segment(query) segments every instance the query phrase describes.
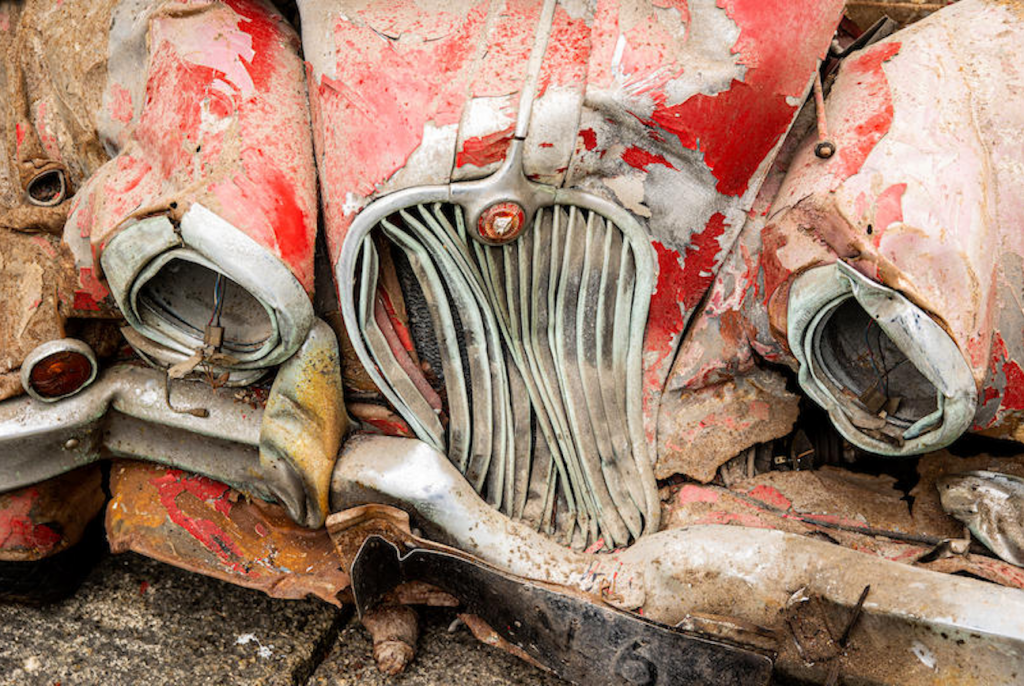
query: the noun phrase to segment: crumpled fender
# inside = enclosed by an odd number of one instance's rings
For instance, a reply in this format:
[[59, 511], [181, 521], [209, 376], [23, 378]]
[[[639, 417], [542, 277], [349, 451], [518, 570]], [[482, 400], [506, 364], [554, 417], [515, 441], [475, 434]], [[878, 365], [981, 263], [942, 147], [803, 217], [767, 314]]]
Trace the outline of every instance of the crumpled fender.
[[[837, 151], [830, 159], [816, 159], [812, 135], [797, 150], [762, 233], [764, 269], [771, 327], [783, 346], [800, 357], [807, 322], [794, 326], [794, 318], [815, 315], [790, 288], [808, 268], [842, 260], [859, 275], [893, 289], [908, 301], [907, 316], [933, 320], [937, 339], [948, 340], [960, 361], [942, 376], [961, 379], [955, 392], [942, 390], [948, 404], [958, 396], [968, 403], [963, 420], [947, 418], [946, 425], [959, 424], [951, 434], [913, 442], [918, 434], [905, 436], [907, 447], [884, 449], [916, 452], [941, 447], [967, 429], [1020, 440], [1024, 351], [1019, 294], [1024, 267], [1024, 243], [1018, 228], [1024, 215], [1024, 204], [1014, 189], [1020, 187], [1020, 152], [1008, 143], [1024, 123], [1019, 107], [1007, 106], [1006, 97], [1024, 77], [1016, 63], [1004, 55], [1017, 52], [1024, 25], [1019, 7], [985, 0], [966, 0], [935, 14], [846, 59], [826, 101], [826, 114]], [[918, 356], [914, 362], [927, 378], [928, 356]], [[882, 446], [855, 439], [877, 453]]]

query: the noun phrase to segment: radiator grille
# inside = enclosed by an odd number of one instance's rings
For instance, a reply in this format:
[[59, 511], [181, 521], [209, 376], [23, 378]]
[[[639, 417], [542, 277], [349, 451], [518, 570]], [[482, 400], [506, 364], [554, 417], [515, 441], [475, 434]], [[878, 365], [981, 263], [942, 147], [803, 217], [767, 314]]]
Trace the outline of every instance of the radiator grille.
[[[644, 487], [643, 464], [649, 464], [640, 408], [641, 347], [654, 276], [650, 244], [637, 225], [627, 230], [605, 215], [583, 206], [558, 204], [537, 211], [530, 228], [515, 243], [487, 247], [467, 236], [463, 210], [457, 205], [442, 202], [413, 205], [390, 213], [362, 237], [353, 291], [360, 336], [400, 412], [418, 436], [445, 453], [494, 508], [576, 546], [588, 546], [602, 538], [607, 547], [624, 546], [643, 532], [652, 497]], [[416, 342], [440, 359], [443, 388], [437, 395], [397, 344], [382, 304], [378, 286], [383, 250], [398, 251], [414, 276], [429, 315], [433, 340]]]

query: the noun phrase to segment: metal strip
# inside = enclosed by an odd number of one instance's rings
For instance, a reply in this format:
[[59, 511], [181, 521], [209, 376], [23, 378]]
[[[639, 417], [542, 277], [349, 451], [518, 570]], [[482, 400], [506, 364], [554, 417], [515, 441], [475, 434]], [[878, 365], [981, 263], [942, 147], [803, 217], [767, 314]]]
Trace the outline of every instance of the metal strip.
[[449, 458], [459, 464], [466, 464], [469, 458], [471, 428], [461, 355], [446, 291], [440, 278], [426, 250], [419, 244], [387, 219], [380, 223], [385, 233], [404, 252], [418, 279], [431, 287], [423, 288], [435, 334], [441, 341], [440, 352], [448, 406], [449, 423], [447, 436], [448, 440]]
[[562, 277], [559, 281], [555, 309], [555, 350], [558, 357], [558, 373], [562, 394], [579, 459], [581, 470], [594, 503], [599, 531], [592, 537], [607, 536], [606, 542], [616, 547], [628, 544], [629, 534], [625, 524], [619, 516], [604, 479], [599, 455], [589, 415], [585, 407], [586, 395], [579, 372], [578, 357], [577, 321], [580, 314], [578, 304], [580, 289], [580, 279], [586, 268], [585, 242], [586, 238], [586, 225], [577, 206], [569, 206], [566, 224], [566, 236], [562, 265]]

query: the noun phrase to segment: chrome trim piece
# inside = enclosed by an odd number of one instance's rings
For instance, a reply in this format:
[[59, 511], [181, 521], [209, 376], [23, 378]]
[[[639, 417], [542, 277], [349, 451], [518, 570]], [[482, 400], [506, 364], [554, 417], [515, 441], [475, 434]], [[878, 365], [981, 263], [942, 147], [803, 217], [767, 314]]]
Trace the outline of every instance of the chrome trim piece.
[[321, 526], [326, 515], [329, 480], [347, 422], [341, 388], [340, 358], [334, 331], [318, 319], [297, 354], [283, 364], [264, 408], [238, 399], [234, 388], [213, 388], [202, 382], [169, 379], [163, 371], [139, 365], [122, 364], [103, 371], [92, 385], [75, 395], [53, 402], [42, 402], [27, 396], [0, 402], [0, 493], [37, 483], [95, 461], [111, 457], [132, 458], [164, 464], [211, 477], [254, 497], [282, 503], [295, 521], [309, 527]]

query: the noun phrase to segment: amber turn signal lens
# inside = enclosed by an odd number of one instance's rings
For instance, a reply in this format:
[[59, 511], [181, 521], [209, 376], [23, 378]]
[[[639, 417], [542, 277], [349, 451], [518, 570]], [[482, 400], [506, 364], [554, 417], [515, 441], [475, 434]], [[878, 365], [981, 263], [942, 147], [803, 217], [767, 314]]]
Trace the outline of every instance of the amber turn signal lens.
[[501, 202], [490, 206], [482, 214], [478, 222], [478, 229], [481, 236], [489, 242], [504, 243], [515, 239], [521, 232], [525, 224], [525, 212], [518, 204], [511, 202]]
[[72, 394], [88, 382], [93, 374], [92, 362], [85, 354], [66, 350], [53, 353], [38, 361], [31, 369], [29, 380], [33, 390], [40, 396], [47, 398], [55, 398]]

